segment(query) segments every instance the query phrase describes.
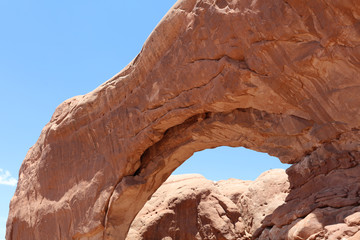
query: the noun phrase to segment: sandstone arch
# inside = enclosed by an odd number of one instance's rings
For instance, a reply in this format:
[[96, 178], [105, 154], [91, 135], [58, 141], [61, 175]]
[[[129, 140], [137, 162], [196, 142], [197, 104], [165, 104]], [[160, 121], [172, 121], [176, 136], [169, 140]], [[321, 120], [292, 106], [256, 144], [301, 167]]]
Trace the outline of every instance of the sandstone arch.
[[360, 8], [356, 0], [343, 1], [249, 0], [183, 0], [177, 2], [149, 37], [139, 55], [121, 72], [90, 93], [67, 100], [57, 108], [51, 120], [44, 128], [37, 142], [29, 151], [21, 167], [18, 186], [11, 203], [7, 229], [7, 239], [123, 239], [132, 220], [148, 198], [172, 171], [195, 151], [222, 145], [243, 146], [279, 157], [282, 162], [296, 163], [288, 172], [292, 189], [285, 205], [274, 212], [273, 217], [265, 222], [263, 228], [287, 231], [289, 225], [318, 208], [335, 207], [349, 211], [359, 205], [358, 180], [360, 105], [360, 37], [359, 24]]

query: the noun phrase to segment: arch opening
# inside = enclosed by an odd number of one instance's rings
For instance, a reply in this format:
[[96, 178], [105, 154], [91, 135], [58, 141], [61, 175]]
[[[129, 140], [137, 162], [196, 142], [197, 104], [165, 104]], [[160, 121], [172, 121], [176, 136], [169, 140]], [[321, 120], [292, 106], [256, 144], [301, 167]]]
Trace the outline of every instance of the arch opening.
[[224, 146], [197, 152], [176, 169], [172, 174], [155, 192], [139, 212], [130, 226], [126, 240], [145, 239], [212, 239], [248, 239], [257, 231], [261, 231], [261, 221], [271, 214], [276, 208], [284, 203], [289, 190], [289, 184], [287, 175], [284, 171], [291, 165], [281, 163], [276, 157], [272, 157], [265, 153], [258, 152], [241, 147], [229, 147]]
[[[148, 148], [141, 156], [141, 164], [132, 176], [124, 177], [117, 186], [110, 201], [105, 224], [107, 230], [106, 233], [110, 237], [116, 238], [120, 233], [124, 234], [121, 238], [125, 237], [131, 223], [136, 215], [151, 196], [171, 174], [174, 170], [187, 160], [195, 152], [210, 148], [215, 148], [221, 146], [239, 147], [242, 146], [275, 155], [284, 161], [290, 162], [296, 160], [297, 155], [303, 154], [295, 148], [297, 144], [302, 144], [298, 140], [298, 136], [295, 132], [302, 132], [305, 127], [309, 124], [306, 120], [290, 115], [272, 114], [254, 109], [250, 108], [248, 109], [234, 109], [233, 111], [198, 114], [187, 119], [182, 123], [167, 130], [161, 139]], [[130, 202], [126, 199], [137, 199], [137, 202]], [[288, 132], [294, 132], [293, 136], [289, 136]]]

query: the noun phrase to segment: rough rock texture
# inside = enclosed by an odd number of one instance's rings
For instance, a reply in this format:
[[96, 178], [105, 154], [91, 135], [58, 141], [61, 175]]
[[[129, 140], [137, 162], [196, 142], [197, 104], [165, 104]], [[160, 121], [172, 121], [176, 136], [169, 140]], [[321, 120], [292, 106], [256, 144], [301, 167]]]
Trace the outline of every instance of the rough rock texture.
[[349, 150], [359, 148], [359, 140], [352, 138], [354, 134], [343, 134], [330, 143], [325, 143], [303, 159], [302, 161], [294, 165], [287, 170], [291, 186], [291, 190], [286, 199], [286, 203], [275, 210], [272, 215], [265, 219], [262, 227], [267, 229], [259, 239], [310, 239], [360, 239], [353, 234], [359, 235], [360, 224], [355, 220], [359, 215], [360, 209], [359, 205], [360, 185], [360, 166], [358, 163], [360, 156], [359, 151]]
[[268, 215], [272, 213], [274, 209], [283, 204], [288, 191], [289, 185], [287, 176], [284, 170], [278, 169], [265, 172], [254, 181], [244, 181], [236, 179], [232, 179], [221, 181], [215, 183], [197, 174], [170, 176], [168, 180], [158, 189], [135, 218], [128, 233], [127, 240], [155, 239], [163, 240], [202, 239], [216, 239], [231, 240], [235, 239], [242, 240], [249, 239], [254, 232], [261, 226], [261, 221]]
[[[348, 226], [341, 217], [321, 222], [315, 231], [290, 231], [300, 221], [319, 212], [325, 216], [327, 209], [338, 209], [344, 216], [359, 205], [359, 182], [360, 76], [360, 3], [355, 0], [180, 0], [172, 8], [149, 37], [139, 55], [121, 72], [90, 93], [67, 100], [58, 107], [49, 123], [45, 126], [37, 142], [29, 151], [20, 169], [18, 186], [11, 202], [6, 235], [6, 239], [124, 239], [132, 221], [146, 201], [174, 170], [196, 151], [221, 145], [245, 147], [279, 157], [282, 162], [297, 163], [288, 171], [291, 190], [285, 204], [278, 208], [267, 218], [258, 234], [269, 235], [271, 239], [305, 239], [316, 234], [340, 234], [351, 236], [354, 232], [341, 230]], [[340, 223], [339, 231], [331, 227]]]

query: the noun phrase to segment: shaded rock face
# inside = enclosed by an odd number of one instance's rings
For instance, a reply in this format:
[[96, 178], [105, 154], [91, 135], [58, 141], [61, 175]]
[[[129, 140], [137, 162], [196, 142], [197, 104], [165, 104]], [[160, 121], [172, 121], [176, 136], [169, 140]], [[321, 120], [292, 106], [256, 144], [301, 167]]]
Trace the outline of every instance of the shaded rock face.
[[291, 187], [289, 194], [286, 199], [286, 204], [279, 207], [273, 212], [271, 216], [266, 217], [262, 225], [264, 230], [260, 239], [344, 239], [359, 239], [359, 223], [356, 224], [359, 210], [360, 212], [359, 201], [360, 192], [359, 173], [360, 167], [358, 163], [360, 156], [358, 151], [351, 151], [354, 145], [358, 147], [358, 141], [352, 138], [353, 134], [344, 134], [330, 144], [326, 143], [307, 156], [300, 162], [294, 165], [287, 170]]
[[295, 163], [288, 171], [290, 191], [285, 203], [264, 220], [259, 236], [281, 236], [290, 239], [320, 238], [330, 233], [353, 235], [352, 231], [337, 230], [330, 227], [337, 223], [352, 227], [357, 226], [341, 217], [319, 223], [315, 230], [304, 234], [300, 231], [290, 232], [289, 228], [315, 212], [337, 209], [346, 215], [359, 206], [359, 179], [360, 79], [360, 6], [357, 0], [272, 0], [181, 0], [170, 10], [145, 43], [141, 52], [125, 69], [90, 93], [67, 100], [56, 109], [49, 123], [44, 127], [36, 144], [29, 150], [20, 169], [18, 186], [11, 202], [6, 235], [6, 239], [124, 239], [132, 221], [147, 200], [175, 169], [196, 151], [219, 146], [242, 146], [278, 157], [283, 163]]
[[171, 240], [192, 239], [221, 239], [225, 240], [242, 239], [250, 239], [253, 233], [261, 227], [261, 222], [264, 218], [272, 213], [274, 209], [283, 204], [289, 188], [289, 183], [285, 171], [280, 169], [267, 171], [254, 181], [244, 181], [235, 179], [231, 179], [214, 183], [197, 174], [193, 174], [172, 176], [157, 190], [136, 217], [131, 226], [126, 240], [157, 239]]

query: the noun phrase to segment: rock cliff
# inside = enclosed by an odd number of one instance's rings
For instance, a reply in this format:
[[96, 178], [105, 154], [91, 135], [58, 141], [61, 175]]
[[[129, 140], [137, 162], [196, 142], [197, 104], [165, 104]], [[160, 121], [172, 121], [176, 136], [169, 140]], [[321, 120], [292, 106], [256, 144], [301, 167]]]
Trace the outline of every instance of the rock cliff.
[[[266, 218], [256, 235], [266, 239], [329, 239], [333, 236], [358, 236], [359, 176], [360, 146], [359, 142], [360, 116], [360, 5], [358, 0], [179, 0], [151, 34], [139, 54], [125, 69], [90, 93], [67, 100], [56, 109], [50, 121], [43, 129], [37, 142], [28, 152], [21, 166], [17, 189], [11, 202], [6, 235], [7, 240], [42, 239], [125, 239], [131, 222], [147, 200], [175, 169], [196, 151], [219, 146], [242, 146], [278, 157], [282, 162], [295, 164], [288, 170], [290, 189], [286, 202]], [[307, 219], [317, 224], [306, 225]]]

